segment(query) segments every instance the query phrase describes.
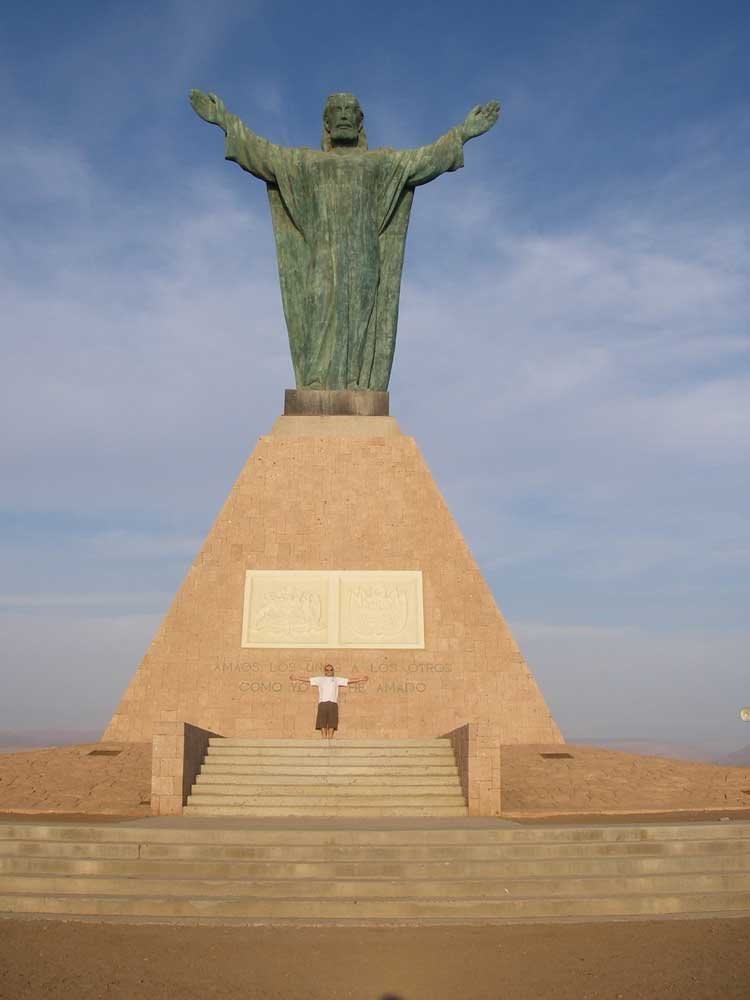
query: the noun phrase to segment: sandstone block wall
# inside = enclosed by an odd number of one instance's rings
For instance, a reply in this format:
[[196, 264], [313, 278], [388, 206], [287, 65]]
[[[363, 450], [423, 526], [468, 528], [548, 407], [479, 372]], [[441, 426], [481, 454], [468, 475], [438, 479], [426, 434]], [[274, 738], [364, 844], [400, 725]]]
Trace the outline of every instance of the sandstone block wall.
[[151, 796], [151, 815], [182, 815], [183, 807], [205, 755], [209, 738], [215, 734], [184, 722], [160, 720], [153, 724]]
[[465, 725], [447, 734], [454, 751], [463, 790], [471, 816], [499, 816], [501, 812], [501, 741], [499, 732], [490, 719]]

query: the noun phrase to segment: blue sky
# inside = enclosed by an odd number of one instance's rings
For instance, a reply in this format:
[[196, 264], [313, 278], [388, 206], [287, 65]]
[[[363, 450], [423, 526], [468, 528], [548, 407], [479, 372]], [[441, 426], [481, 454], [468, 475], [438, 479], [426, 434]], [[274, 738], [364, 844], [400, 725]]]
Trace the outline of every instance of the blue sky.
[[194, 117], [186, 98], [190, 86], [214, 91], [257, 132], [286, 145], [317, 145], [323, 99], [331, 90], [353, 90], [363, 103], [370, 145], [422, 145], [461, 120], [471, 105], [497, 97], [504, 107], [498, 127], [466, 148], [466, 168], [417, 191], [408, 240], [396, 361], [391, 386], [392, 412], [418, 443], [567, 737], [639, 737], [697, 743], [721, 752], [749, 742], [736, 710], [750, 701], [749, 350], [750, 11], [742, 3], [398, 4], [188, 3], [17, 5], [4, 13], [0, 57], [5, 128], [0, 155], [0, 302], [2, 306], [0, 561], [1, 729], [103, 727], [257, 436], [268, 431], [291, 379], [264, 186], [222, 159], [221, 135]]

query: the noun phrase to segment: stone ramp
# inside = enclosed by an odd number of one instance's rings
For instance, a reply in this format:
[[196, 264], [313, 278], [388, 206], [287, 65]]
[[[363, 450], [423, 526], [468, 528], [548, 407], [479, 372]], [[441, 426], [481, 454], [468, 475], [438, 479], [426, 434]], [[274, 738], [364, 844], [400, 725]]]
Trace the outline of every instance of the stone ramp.
[[467, 808], [451, 743], [447, 739], [355, 740], [306, 740], [217, 738], [210, 738], [207, 752], [183, 812], [186, 816], [364, 816], [467, 816]]
[[365, 821], [344, 820], [316, 826], [303, 820], [274, 823], [249, 820], [247, 827], [182, 819], [163, 826], [148, 823], [91, 825], [0, 824], [0, 915], [229, 923], [470, 923], [750, 915], [750, 823], [727, 823], [569, 827], [515, 827], [448, 820], [392, 821], [369, 827]]

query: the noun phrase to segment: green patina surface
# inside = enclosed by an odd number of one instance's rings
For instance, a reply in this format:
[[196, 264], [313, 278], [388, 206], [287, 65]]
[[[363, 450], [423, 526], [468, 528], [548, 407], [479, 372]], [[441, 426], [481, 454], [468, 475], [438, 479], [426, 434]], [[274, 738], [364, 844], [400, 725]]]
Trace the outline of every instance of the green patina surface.
[[322, 150], [280, 147], [256, 135], [214, 95], [192, 90], [189, 97], [196, 114], [225, 131], [225, 156], [267, 184], [274, 230], [283, 303], [297, 388], [387, 390], [394, 353], [404, 248], [414, 188], [463, 165], [463, 143], [489, 130], [497, 120], [500, 106], [494, 101], [471, 110], [463, 122], [429, 145], [402, 151], [385, 148], [368, 151], [360, 105], [352, 94], [331, 94], [324, 108]]

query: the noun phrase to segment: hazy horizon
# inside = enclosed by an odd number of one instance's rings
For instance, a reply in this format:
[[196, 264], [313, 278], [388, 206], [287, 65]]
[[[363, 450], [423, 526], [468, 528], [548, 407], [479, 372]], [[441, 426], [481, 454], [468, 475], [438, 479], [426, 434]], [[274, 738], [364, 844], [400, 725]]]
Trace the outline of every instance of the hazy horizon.
[[[698, 744], [675, 743], [636, 737], [589, 737], [578, 734], [566, 738], [566, 745], [573, 746], [580, 745], [604, 748], [612, 750], [649, 756], [660, 756], [705, 763], [726, 763], [726, 759], [734, 755], [741, 759], [732, 763], [742, 767], [750, 766], [750, 743], [719, 752]], [[45, 730], [0, 730], [0, 753], [39, 749], [56, 746], [82, 744], [98, 742], [102, 735], [102, 729], [59, 730], [52, 727]]]

